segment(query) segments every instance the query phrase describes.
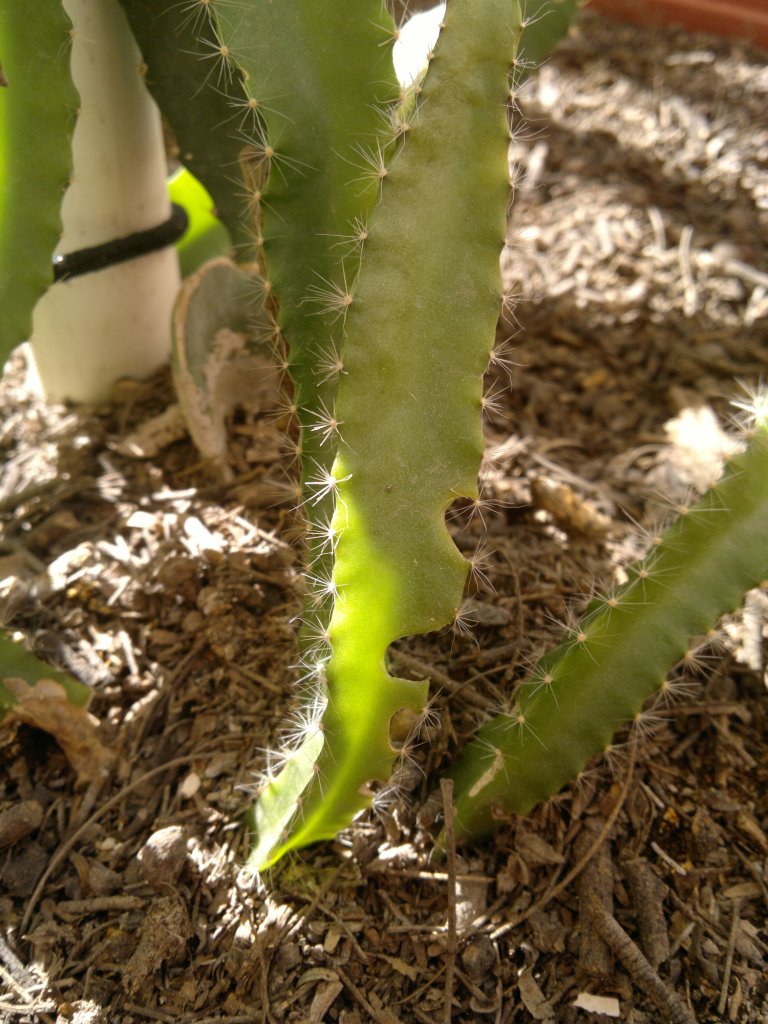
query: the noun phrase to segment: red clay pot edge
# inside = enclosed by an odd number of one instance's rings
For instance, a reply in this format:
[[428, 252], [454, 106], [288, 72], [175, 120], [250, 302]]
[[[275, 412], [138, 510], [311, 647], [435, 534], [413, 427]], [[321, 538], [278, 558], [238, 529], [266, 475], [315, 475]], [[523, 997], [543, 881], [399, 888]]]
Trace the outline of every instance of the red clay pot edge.
[[631, 21], [648, 26], [675, 25], [694, 31], [710, 32], [724, 37], [744, 39], [768, 51], [768, 7], [765, 0], [589, 0], [588, 6], [608, 16]]

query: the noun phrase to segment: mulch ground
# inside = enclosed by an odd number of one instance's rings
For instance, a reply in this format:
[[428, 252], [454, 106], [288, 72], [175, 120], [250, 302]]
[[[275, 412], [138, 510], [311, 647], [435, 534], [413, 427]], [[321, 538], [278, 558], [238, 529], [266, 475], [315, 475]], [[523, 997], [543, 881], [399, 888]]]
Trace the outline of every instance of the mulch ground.
[[625, 735], [627, 755], [595, 770], [528, 818], [501, 823], [493, 840], [439, 862], [430, 855], [444, 813], [438, 779], [481, 719], [507, 699], [534, 659], [558, 640], [564, 622], [642, 546], [642, 529], [708, 478], [728, 444], [721, 430], [738, 380], [754, 385], [768, 372], [768, 59], [747, 47], [704, 36], [643, 31], [584, 14], [569, 39], [520, 93], [519, 131], [511, 153], [519, 178], [503, 271], [516, 305], [499, 327], [508, 355], [491, 371], [487, 432], [494, 458], [484, 474], [485, 506], [479, 511], [456, 506], [450, 524], [466, 553], [485, 543], [487, 576], [474, 596], [472, 636], [448, 633], [409, 640], [392, 652], [398, 671], [433, 680], [435, 714], [401, 791], [339, 839], [290, 856], [255, 885], [240, 871], [249, 845], [241, 819], [253, 781], [292, 701], [295, 619], [302, 605], [297, 525], [275, 425], [253, 408], [236, 413], [230, 425], [232, 479], [222, 484], [171, 416], [156, 421], [175, 402], [168, 377], [118, 387], [111, 406], [87, 411], [45, 407], [25, 388], [23, 359], [16, 357], [1, 385], [0, 590], [4, 620], [42, 656], [88, 682], [110, 770], [88, 782], [47, 734], [25, 725], [0, 731], [0, 1020], [87, 1024], [305, 1022], [404, 1024], [548, 1022], [767, 1021], [768, 711], [763, 657], [768, 593], [753, 591], [684, 681], [685, 699], [652, 715], [642, 736]]

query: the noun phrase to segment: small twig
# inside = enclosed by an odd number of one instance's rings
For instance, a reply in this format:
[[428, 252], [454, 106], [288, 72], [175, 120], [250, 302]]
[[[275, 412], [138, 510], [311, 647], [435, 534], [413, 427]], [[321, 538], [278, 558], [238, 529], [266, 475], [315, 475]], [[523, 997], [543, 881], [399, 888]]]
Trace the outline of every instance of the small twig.
[[19, 991], [26, 987], [24, 994], [26, 999], [28, 992], [32, 992], [37, 988], [44, 987], [41, 983], [40, 979], [27, 969], [13, 950], [0, 935], [0, 962], [4, 963], [10, 972]]
[[[613, 874], [611, 857], [607, 845], [603, 843], [592, 855], [576, 883], [582, 914], [579, 958], [581, 970], [593, 979], [605, 980], [612, 975], [613, 957], [608, 945], [601, 938], [589, 912], [591, 898], [596, 897], [609, 915], [613, 910]], [[574, 848], [576, 853], [582, 853], [591, 848], [595, 834], [599, 834], [604, 826], [604, 821], [589, 820], [576, 838]]]
[[18, 931], [22, 936], [27, 928], [33, 912], [50, 876], [85, 832], [101, 817], [120, 802], [129, 792], [149, 779], [170, 769], [188, 763], [201, 755], [201, 750], [192, 754], [174, 759], [145, 773], [126, 785], [100, 807], [60, 845], [52, 856], [29, 901]]
[[655, 970], [670, 957], [669, 937], [663, 911], [663, 901], [666, 888], [650, 867], [646, 861], [638, 857], [630, 856], [623, 860], [623, 868], [628, 881], [632, 902], [635, 909], [641, 948]]
[[658, 856], [662, 860], [677, 874], [684, 877], [688, 874], [687, 870], [662, 849], [654, 840], [650, 844], [651, 847]]
[[728, 991], [733, 963], [735, 946], [738, 929], [740, 921], [740, 901], [736, 900], [734, 904], [731, 925], [729, 933], [727, 951], [722, 984], [718, 1002], [718, 1013], [722, 1016], [725, 1011], [728, 995]]
[[607, 912], [598, 898], [592, 895], [588, 902], [592, 918], [596, 929], [614, 954], [621, 962], [637, 985], [649, 996], [669, 1024], [697, 1024], [691, 1008], [674, 992], [667, 987], [638, 947], [611, 914]]
[[77, 899], [65, 900], [57, 902], [54, 908], [54, 912], [65, 918], [70, 914], [78, 916], [88, 913], [92, 914], [104, 912], [120, 912], [132, 910], [139, 910], [145, 905], [141, 897], [127, 895], [96, 896], [86, 899]]
[[685, 225], [681, 232], [678, 249], [678, 262], [683, 285], [684, 312], [687, 317], [691, 317], [696, 313], [699, 304], [696, 284], [691, 262], [691, 243], [693, 235], [693, 229], [692, 225]]
[[446, 973], [444, 987], [445, 992], [443, 1018], [444, 1024], [450, 1024], [452, 1013], [452, 1002], [455, 973], [455, 964], [458, 945], [456, 923], [456, 900], [457, 882], [453, 795], [453, 780], [444, 778], [440, 782], [444, 812], [448, 884], [448, 909], [447, 924], [448, 946], [446, 961]]
[[490, 936], [493, 941], [517, 927], [534, 914], [540, 911], [562, 892], [583, 870], [609, 835], [626, 799], [631, 781], [633, 777], [636, 755], [636, 741], [631, 746], [630, 758], [624, 783], [614, 806], [603, 827], [596, 837], [594, 841], [564, 878], [548, 889], [540, 899], [531, 905], [528, 909], [511, 921], [499, 926]]
[[393, 1006], [399, 1006], [404, 1005], [417, 999], [425, 992], [434, 987], [434, 984], [445, 970], [445, 962], [437, 971], [435, 975], [431, 976], [427, 981], [401, 999], [390, 1004]]
[[340, 966], [335, 966], [335, 970], [339, 978], [353, 997], [373, 1019], [378, 1024], [392, 1024], [391, 1017], [384, 1016], [369, 1002], [364, 994], [344, 971]]

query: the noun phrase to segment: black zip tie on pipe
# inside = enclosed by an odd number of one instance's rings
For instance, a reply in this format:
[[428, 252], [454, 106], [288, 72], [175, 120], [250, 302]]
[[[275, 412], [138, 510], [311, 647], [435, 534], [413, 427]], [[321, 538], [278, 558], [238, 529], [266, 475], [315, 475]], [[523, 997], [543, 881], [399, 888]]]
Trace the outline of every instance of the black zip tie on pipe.
[[189, 223], [188, 216], [184, 208], [176, 204], [172, 204], [172, 213], [169, 219], [153, 228], [139, 231], [115, 240], [62, 255], [55, 255], [52, 259], [54, 282], [65, 281], [84, 274], [95, 272], [173, 245], [185, 232]]

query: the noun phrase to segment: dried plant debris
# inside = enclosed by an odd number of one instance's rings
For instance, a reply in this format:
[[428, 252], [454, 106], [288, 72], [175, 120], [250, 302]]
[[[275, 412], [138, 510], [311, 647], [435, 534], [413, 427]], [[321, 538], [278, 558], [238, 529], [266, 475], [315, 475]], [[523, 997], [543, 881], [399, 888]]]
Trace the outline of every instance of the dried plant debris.
[[509, 289], [522, 300], [500, 326], [505, 356], [491, 371], [499, 394], [486, 416], [490, 450], [481, 501], [450, 512], [456, 542], [475, 563], [469, 630], [402, 641], [392, 653], [400, 672], [433, 679], [427, 741], [404, 762], [399, 782], [347, 836], [298, 853], [254, 885], [240, 870], [249, 849], [241, 814], [293, 698], [294, 636], [302, 601], [295, 487], [276, 419], [254, 405], [227, 414], [227, 474], [205, 465], [180, 427], [168, 375], [117, 387], [112, 406], [84, 412], [42, 406], [25, 389], [23, 360], [16, 356], [0, 386], [0, 608], [38, 656], [90, 685], [99, 746], [111, 759], [109, 774], [80, 786], [62, 735], [30, 720], [0, 735], [0, 1018], [18, 1024], [187, 1022], [473, 1024], [479, 1021], [757, 1022], [768, 1017], [766, 903], [768, 899], [768, 707], [763, 679], [768, 595], [757, 589], [717, 636], [704, 639], [635, 733], [627, 733], [572, 787], [525, 819], [501, 822], [494, 839], [478, 849], [458, 849], [453, 864], [429, 856], [448, 807], [436, 782], [478, 723], [508, 701], [515, 685], [597, 588], [603, 590], [652, 537], [663, 511], [708, 477], [725, 451], [722, 430], [735, 376], [754, 383], [768, 375], [768, 61], [757, 52], [710, 37], [640, 30], [585, 13], [572, 34], [517, 96], [522, 119], [511, 152], [520, 177], [504, 269]]

